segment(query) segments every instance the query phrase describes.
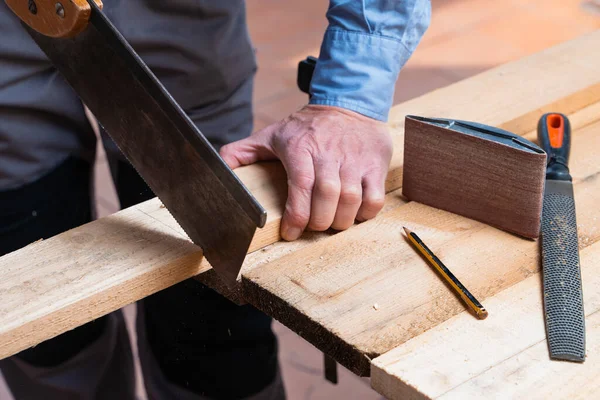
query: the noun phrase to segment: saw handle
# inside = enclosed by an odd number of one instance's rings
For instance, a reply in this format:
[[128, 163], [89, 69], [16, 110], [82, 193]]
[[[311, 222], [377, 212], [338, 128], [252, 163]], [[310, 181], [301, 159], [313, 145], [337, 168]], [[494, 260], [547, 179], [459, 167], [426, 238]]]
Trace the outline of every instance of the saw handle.
[[[84, 30], [87, 26], [91, 11], [91, 7], [87, 0], [5, 0], [5, 2], [12, 11], [28, 26], [38, 32], [44, 35], [55, 38], [70, 38], [75, 36]], [[101, 9], [102, 5], [101, 0], [89, 0]]]
[[554, 180], [571, 181], [572, 179], [569, 173], [568, 163], [570, 150], [571, 128], [569, 120], [564, 114], [558, 113], [546, 113], [540, 119], [538, 125], [538, 138], [540, 145], [547, 154], [547, 163], [546, 178]]

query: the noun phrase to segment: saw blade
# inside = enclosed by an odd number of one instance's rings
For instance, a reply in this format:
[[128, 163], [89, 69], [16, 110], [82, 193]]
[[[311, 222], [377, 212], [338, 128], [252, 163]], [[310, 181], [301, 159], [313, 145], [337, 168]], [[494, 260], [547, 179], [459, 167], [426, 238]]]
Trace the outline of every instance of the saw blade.
[[171, 213], [193, 242], [202, 248], [205, 256], [223, 280], [230, 286], [235, 283], [256, 228], [265, 226], [266, 212], [228, 167], [197, 128], [117, 30], [92, 1], [88, 0], [92, 9], [87, 28], [72, 38], [50, 38], [27, 27], [30, 34], [98, 120], [120, 149]]
[[582, 285], [579, 258], [577, 227], [572, 183], [568, 181], [546, 180], [542, 220], [542, 253], [544, 305], [545, 309], [547, 336], [551, 358], [565, 360], [583, 362], [585, 358], [585, 319], [583, 303]]

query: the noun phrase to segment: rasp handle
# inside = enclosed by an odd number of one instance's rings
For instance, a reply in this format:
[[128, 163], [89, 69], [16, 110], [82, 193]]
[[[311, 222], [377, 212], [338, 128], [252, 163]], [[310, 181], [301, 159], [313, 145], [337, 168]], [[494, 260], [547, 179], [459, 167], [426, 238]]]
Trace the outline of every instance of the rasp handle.
[[[69, 38], [75, 36], [84, 30], [87, 26], [91, 12], [91, 8], [87, 0], [4, 0], [8, 6], [23, 22], [36, 31], [44, 35], [55, 38]], [[103, 8], [101, 0], [89, 0], [94, 2], [99, 8]]]
[[571, 181], [572, 179], [569, 173], [568, 163], [570, 150], [571, 128], [569, 120], [564, 114], [558, 113], [546, 113], [540, 119], [538, 125], [538, 137], [540, 145], [546, 152], [548, 162], [547, 167], [546, 178], [554, 180]]

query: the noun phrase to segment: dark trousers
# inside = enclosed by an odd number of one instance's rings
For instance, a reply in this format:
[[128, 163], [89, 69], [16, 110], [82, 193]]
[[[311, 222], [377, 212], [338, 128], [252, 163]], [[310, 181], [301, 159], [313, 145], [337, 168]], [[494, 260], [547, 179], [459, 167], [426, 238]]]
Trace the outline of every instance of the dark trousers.
[[[276, 338], [271, 330], [271, 319], [250, 306], [238, 306], [191, 278], [147, 298], [137, 306], [143, 307], [145, 336], [148, 346], [162, 373], [169, 382], [197, 394], [211, 398], [228, 399], [248, 397], [258, 393], [275, 380], [278, 373]], [[86, 161], [70, 158], [48, 174], [35, 182], [15, 190], [0, 192], [0, 256], [42, 238], [47, 238], [90, 221], [92, 214], [90, 192], [91, 167]], [[19, 353], [16, 357], [32, 366], [50, 368], [66, 362], [98, 340], [107, 328], [108, 315]], [[123, 208], [153, 197], [152, 192], [129, 164], [118, 161], [115, 184]]]

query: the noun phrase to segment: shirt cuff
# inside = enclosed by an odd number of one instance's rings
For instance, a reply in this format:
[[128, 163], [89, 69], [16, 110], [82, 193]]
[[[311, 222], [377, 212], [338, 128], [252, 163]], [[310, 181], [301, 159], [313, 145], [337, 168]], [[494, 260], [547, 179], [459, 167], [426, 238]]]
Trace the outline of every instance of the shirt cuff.
[[348, 109], [378, 120], [386, 121], [392, 104], [396, 80], [400, 70], [410, 56], [410, 52], [400, 41], [384, 36], [374, 34], [336, 29], [328, 29], [325, 34], [319, 58], [311, 83], [311, 95], [310, 104], [336, 106]]

